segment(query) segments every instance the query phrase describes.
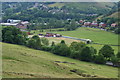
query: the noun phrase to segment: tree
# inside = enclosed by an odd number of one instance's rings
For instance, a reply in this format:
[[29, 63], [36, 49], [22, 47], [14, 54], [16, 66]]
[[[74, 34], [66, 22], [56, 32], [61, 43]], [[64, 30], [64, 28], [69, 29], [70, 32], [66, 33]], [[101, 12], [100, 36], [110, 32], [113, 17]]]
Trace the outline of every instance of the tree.
[[12, 43], [13, 44], [17, 44], [24, 45], [27, 39], [27, 35], [24, 34], [24, 32], [20, 31], [21, 30], [13, 26], [7, 26], [9, 27], [4, 27], [2, 30], [2, 42]]
[[91, 52], [89, 47], [84, 47], [86, 48], [83, 48], [81, 53], [80, 56], [80, 60], [85, 61], [91, 61], [92, 59]]
[[51, 47], [55, 46], [55, 42], [53, 40], [51, 46]]
[[38, 35], [34, 35], [31, 39], [28, 40], [27, 45], [28, 47], [36, 49], [41, 49], [42, 45], [41, 46], [41, 41]]
[[77, 59], [80, 59], [80, 55], [83, 48], [86, 46], [85, 43], [79, 42], [72, 42], [70, 46], [70, 48], [71, 52], [70, 57]]
[[65, 44], [58, 44], [54, 46], [52, 50], [53, 53], [58, 55], [65, 56], [69, 56], [71, 51], [70, 52], [70, 48]]
[[46, 38], [41, 38], [42, 43], [44, 46], [48, 46], [49, 44], [49, 40]]
[[27, 42], [27, 46], [31, 48], [35, 48], [36, 44], [35, 46], [36, 43], [34, 39], [29, 39]]
[[24, 45], [26, 41], [26, 39], [22, 34], [18, 34], [15, 38], [16, 42], [16, 44]]
[[62, 44], [65, 44], [65, 41], [63, 40], [62, 39], [60, 43]]
[[94, 60], [97, 53], [97, 50], [92, 47], [90, 47], [90, 51], [92, 58], [92, 60]]
[[99, 54], [95, 56], [94, 62], [98, 64], [105, 64], [106, 62], [106, 61], [104, 57], [102, 54]]
[[102, 54], [106, 59], [110, 60], [110, 58], [114, 55], [114, 51], [111, 46], [107, 45], [105, 45], [99, 50], [99, 54]]
[[13, 38], [14, 40], [14, 36], [13, 36], [11, 31], [6, 31], [4, 34], [2, 31], [3, 36], [2, 34], [2, 41], [5, 42], [10, 43], [14, 43]]

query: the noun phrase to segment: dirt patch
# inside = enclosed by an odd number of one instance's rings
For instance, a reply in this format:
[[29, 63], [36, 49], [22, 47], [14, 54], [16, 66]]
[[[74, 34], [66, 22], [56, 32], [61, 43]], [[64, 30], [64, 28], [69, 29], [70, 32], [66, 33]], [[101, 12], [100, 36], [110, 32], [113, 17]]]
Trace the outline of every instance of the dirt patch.
[[4, 71], [1, 73], [6, 74], [11, 75], [9, 74], [21, 75], [32, 76], [36, 76], [34, 74], [26, 73], [14, 72], [6, 72]]
[[26, 53], [21, 53], [21, 55], [26, 56], [32, 57], [36, 57], [38, 56], [34, 56]]
[[99, 77], [95, 75], [86, 74], [86, 72], [82, 70], [77, 69], [73, 69], [69, 71], [75, 73], [78, 75], [84, 77], [90, 77], [88, 78]]
[[[16, 72], [8, 72], [4, 71], [1, 73], [9, 75], [15, 75], [22, 76], [35, 77], [42, 77], [44, 76], [40, 76], [42, 75], [28, 73]], [[44, 77], [44, 78], [49, 78], [51, 77], [45, 76]]]
[[76, 64], [74, 63], [73, 63], [65, 61], [54, 61], [54, 62], [59, 63], [63, 63], [72, 64]]

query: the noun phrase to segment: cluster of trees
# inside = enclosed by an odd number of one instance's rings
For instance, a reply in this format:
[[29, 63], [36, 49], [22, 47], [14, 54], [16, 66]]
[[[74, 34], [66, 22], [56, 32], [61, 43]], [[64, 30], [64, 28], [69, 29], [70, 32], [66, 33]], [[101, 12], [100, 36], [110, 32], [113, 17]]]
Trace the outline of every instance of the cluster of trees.
[[52, 18], [53, 19], [46, 18], [48, 19], [39, 18], [39, 21], [41, 22], [36, 21], [32, 21], [31, 23], [32, 24], [28, 26], [28, 29], [31, 30], [41, 30], [42, 31], [44, 29], [49, 29], [49, 30], [57, 28], [64, 28], [66, 30], [71, 31], [69, 30], [74, 30], [80, 26], [78, 23], [79, 22], [74, 19], [70, 20], [72, 19], [68, 20], [59, 20]]
[[9, 26], [10, 27], [4, 27], [2, 31], [2, 42], [6, 42], [9, 43], [22, 45], [26, 44], [27, 36], [28, 35], [24, 32], [21, 32], [19, 28], [18, 30], [18, 28]]
[[111, 61], [113, 64], [118, 66], [118, 62], [120, 61], [120, 53], [119, 51], [116, 56], [114, 53], [114, 51], [111, 46], [107, 45], [105, 45], [100, 49], [98, 53], [97, 54], [97, 50], [92, 47], [90, 47], [86, 46], [86, 45], [85, 43], [77, 42], [72, 42], [70, 46], [68, 47], [65, 43], [64, 41], [60, 41], [62, 42], [56, 45], [52, 46], [52, 48], [51, 52], [58, 55], [70, 57], [76, 59], [83, 61], [92, 62], [99, 64], [105, 64], [107, 60], [108, 61]]
[[20, 29], [13, 26], [6, 26], [8, 27], [3, 27], [2, 32], [2, 42], [4, 42], [14, 44], [22, 45], [27, 46], [31, 48], [38, 49], [42, 49], [43, 46], [48, 46], [49, 45], [49, 41], [45, 38], [41, 38], [40, 40], [39, 36], [36, 35], [31, 38], [28, 38], [27, 33], [28, 32], [24, 32], [20, 30]]
[[54, 54], [58, 55], [72, 58], [77, 59], [83, 61], [92, 62], [100, 64], [104, 64], [107, 62], [105, 61], [110, 61], [114, 63], [115, 66], [120, 60], [120, 52], [118, 52], [116, 56], [114, 53], [114, 51], [111, 46], [107, 45], [105, 45], [100, 49], [98, 53], [96, 49], [92, 47], [88, 47], [85, 43], [81, 42], [72, 42], [70, 46], [67, 45], [63, 39], [59, 44], [55, 44], [55, 42], [52, 42], [51, 46], [49, 43], [49, 40], [45, 38], [39, 38], [39, 36], [37, 35], [35, 35], [31, 38], [27, 38], [27, 35], [23, 32], [20, 31], [20, 29], [13, 27], [4, 27], [2, 31], [2, 39], [3, 37], [2, 42], [4, 42], [9, 43], [22, 45], [35, 49], [39, 50], [48, 51]]

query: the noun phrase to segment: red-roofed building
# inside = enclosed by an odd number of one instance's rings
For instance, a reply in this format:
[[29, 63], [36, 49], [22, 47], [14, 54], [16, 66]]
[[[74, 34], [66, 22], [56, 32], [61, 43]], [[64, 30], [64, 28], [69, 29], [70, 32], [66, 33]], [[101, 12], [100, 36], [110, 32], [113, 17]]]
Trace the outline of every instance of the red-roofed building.
[[82, 24], [82, 23], [85, 21], [81, 20], [78, 22]]
[[86, 22], [85, 21], [84, 26], [90, 26], [91, 24], [91, 22]]
[[106, 27], [106, 24], [102, 22], [98, 24], [100, 25], [99, 26], [103, 28]]
[[92, 24], [91, 22], [91, 26], [97, 27], [98, 25], [98, 23], [94, 22]]

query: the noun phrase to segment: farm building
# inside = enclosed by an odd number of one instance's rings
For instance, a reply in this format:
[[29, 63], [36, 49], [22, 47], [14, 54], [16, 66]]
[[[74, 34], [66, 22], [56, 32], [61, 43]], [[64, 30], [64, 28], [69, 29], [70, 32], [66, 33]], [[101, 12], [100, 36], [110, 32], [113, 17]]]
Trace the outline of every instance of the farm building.
[[27, 27], [29, 24], [29, 22], [27, 21], [15, 20], [9, 19], [8, 18], [7, 23], [0, 23], [2, 26], [14, 26], [21, 29], [27, 29]]
[[51, 33], [49, 32], [45, 34], [45, 37], [62, 37], [62, 35], [53, 33]]
[[22, 29], [27, 29], [27, 27], [29, 24], [29, 22], [27, 21], [22, 22], [18, 23], [16, 27]]

